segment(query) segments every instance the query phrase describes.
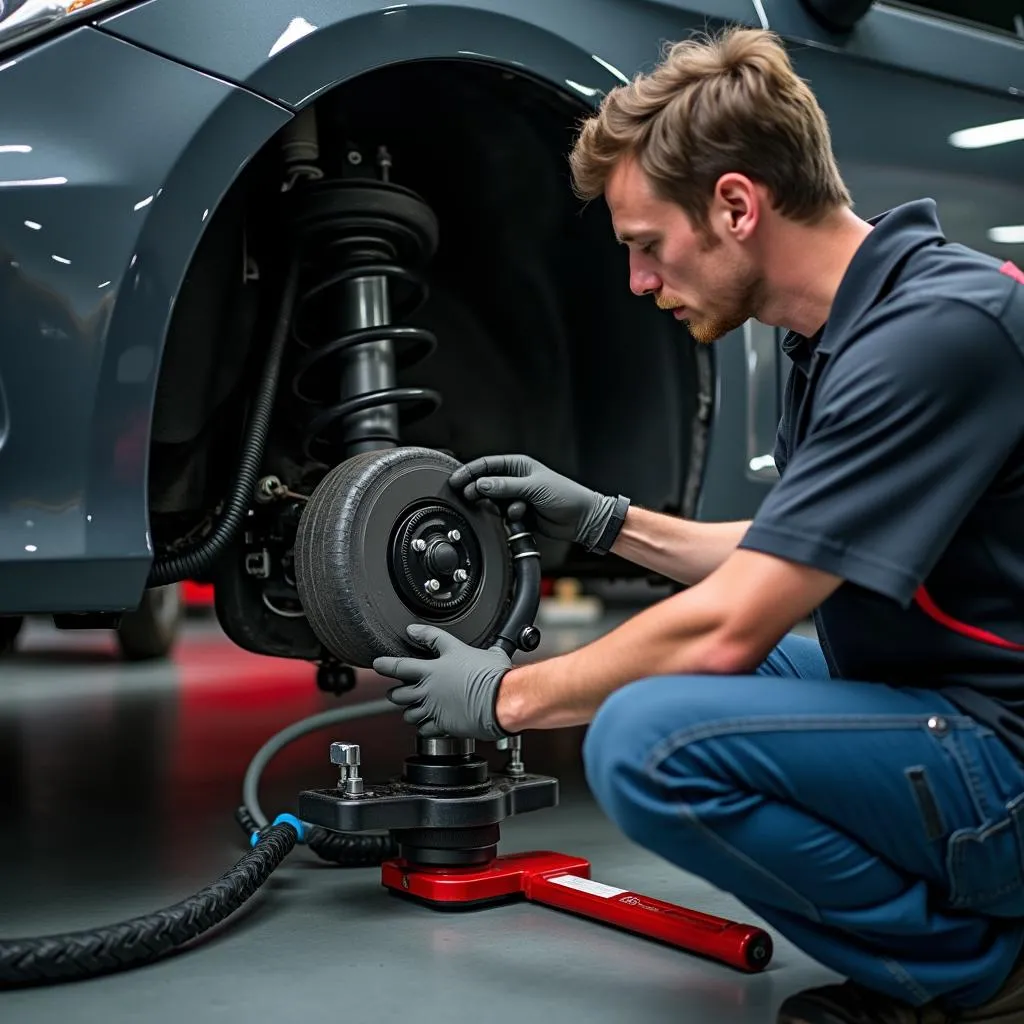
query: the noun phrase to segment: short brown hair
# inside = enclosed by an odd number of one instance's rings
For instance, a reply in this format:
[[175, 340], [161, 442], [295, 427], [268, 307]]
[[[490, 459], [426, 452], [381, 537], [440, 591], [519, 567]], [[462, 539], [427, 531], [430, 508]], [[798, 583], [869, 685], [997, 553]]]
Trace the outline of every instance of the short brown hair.
[[656, 195], [680, 205], [697, 227], [706, 228], [708, 207], [716, 182], [725, 173], [738, 172], [767, 187], [778, 212], [795, 220], [813, 223], [837, 207], [853, 205], [834, 158], [827, 119], [808, 85], [797, 76], [779, 37], [767, 30], [731, 27], [714, 36], [704, 33], [669, 46], [657, 68], [606, 94], [597, 112], [584, 121], [570, 158], [574, 189], [578, 197], [590, 200], [602, 194], [613, 167], [624, 157], [635, 157], [651, 182]]

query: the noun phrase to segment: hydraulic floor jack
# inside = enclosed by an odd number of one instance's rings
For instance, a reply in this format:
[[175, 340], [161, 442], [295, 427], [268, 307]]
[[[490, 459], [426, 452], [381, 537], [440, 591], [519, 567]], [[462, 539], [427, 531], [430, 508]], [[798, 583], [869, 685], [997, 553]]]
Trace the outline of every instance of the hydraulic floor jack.
[[772, 937], [761, 928], [715, 917], [591, 880], [591, 864], [583, 858], [547, 851], [497, 855], [501, 822], [512, 815], [557, 805], [558, 780], [525, 772], [519, 736], [502, 742], [510, 754], [503, 772], [490, 774], [488, 762], [476, 752], [474, 740], [418, 738], [417, 753], [406, 759], [401, 777], [378, 784], [366, 782], [361, 775], [360, 748], [356, 744], [332, 743], [331, 758], [341, 773], [336, 787], [303, 791], [299, 801], [299, 816], [307, 822], [344, 833], [388, 829], [399, 845], [399, 857], [383, 862], [381, 880], [385, 889], [441, 910], [456, 910], [490, 905], [521, 898], [600, 921], [751, 972], [762, 971], [772, 959]]

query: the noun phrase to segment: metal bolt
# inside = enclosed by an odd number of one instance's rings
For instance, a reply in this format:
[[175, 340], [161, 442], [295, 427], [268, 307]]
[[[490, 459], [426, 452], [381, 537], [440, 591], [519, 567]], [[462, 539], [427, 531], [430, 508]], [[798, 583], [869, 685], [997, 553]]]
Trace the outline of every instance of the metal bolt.
[[256, 489], [256, 498], [258, 502], [265, 503], [274, 499], [279, 491], [282, 487], [282, 481], [277, 477], [272, 475], [268, 475], [259, 480]]
[[362, 157], [361, 153], [355, 150], [350, 150], [347, 155], [348, 162], [354, 166], [362, 163]]
[[360, 758], [360, 745], [341, 742], [332, 742], [330, 749], [330, 757], [332, 763], [340, 766], [357, 766], [361, 763]]
[[464, 583], [468, 578], [468, 573], [462, 568], [455, 570], [454, 574], [454, 580], [458, 583]]
[[525, 768], [521, 754], [521, 736], [513, 736], [500, 738], [495, 745], [498, 750], [508, 750], [509, 758], [504, 770], [508, 775], [525, 775]]
[[336, 742], [330, 745], [331, 762], [339, 766], [339, 776], [338, 787], [343, 789], [346, 797], [361, 797], [365, 792], [364, 781], [361, 777], [359, 767], [361, 759], [359, 744]]
[[457, 529], [453, 529], [449, 531], [447, 536], [448, 540], [453, 543], [458, 542], [461, 538], [461, 532]]
[[427, 546], [425, 541], [420, 538], [416, 538], [412, 543], [412, 547], [415, 551], [420, 552], [425, 551]]
[[440, 588], [440, 582], [436, 579], [431, 578], [426, 581], [425, 586], [426, 589], [431, 592], [437, 592]]
[[541, 639], [541, 634], [539, 629], [535, 626], [531, 625], [526, 625], [520, 632], [518, 638], [518, 645], [521, 650], [529, 652], [536, 650], [540, 643]]

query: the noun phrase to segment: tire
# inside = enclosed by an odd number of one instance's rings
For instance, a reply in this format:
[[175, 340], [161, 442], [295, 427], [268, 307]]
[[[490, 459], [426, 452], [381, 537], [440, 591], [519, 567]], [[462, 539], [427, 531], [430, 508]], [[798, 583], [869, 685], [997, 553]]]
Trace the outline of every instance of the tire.
[[176, 584], [149, 589], [145, 592], [138, 608], [124, 615], [117, 631], [117, 638], [122, 657], [129, 661], [151, 660], [167, 656], [175, 643], [184, 617], [184, 604], [181, 587]]
[[[294, 546], [297, 589], [309, 624], [317, 637], [336, 659], [356, 667], [370, 667], [377, 656], [424, 656], [424, 649], [410, 642], [405, 627], [415, 622], [431, 622], [475, 647], [491, 643], [507, 614], [512, 597], [513, 573], [503, 525], [497, 516], [466, 502], [447, 485], [450, 475], [461, 463], [437, 450], [408, 446], [356, 455], [331, 470], [316, 488], [302, 514]], [[400, 526], [413, 514], [427, 515], [430, 508], [443, 508], [447, 515], [460, 517], [466, 536], [462, 542], [473, 558], [465, 563], [472, 575], [458, 606], [444, 609], [421, 607], [400, 567], [406, 564], [393, 553]]]
[[2, 616], [0, 620], [0, 656], [13, 653], [15, 649], [18, 636], [24, 623], [24, 618], [20, 616]]

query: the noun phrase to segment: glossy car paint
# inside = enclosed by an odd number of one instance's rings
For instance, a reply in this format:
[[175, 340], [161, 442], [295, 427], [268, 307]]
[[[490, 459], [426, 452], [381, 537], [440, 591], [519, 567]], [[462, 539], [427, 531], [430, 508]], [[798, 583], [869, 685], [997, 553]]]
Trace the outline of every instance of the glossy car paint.
[[[32, 48], [0, 69], [0, 186], [22, 177], [66, 176], [68, 184], [0, 187], [0, 601], [0, 611], [117, 609], [137, 603], [150, 558], [146, 524], [146, 457], [155, 378], [171, 308], [203, 224], [241, 168], [291, 114], [335, 86], [375, 67], [407, 60], [458, 59], [499, 63], [593, 105], [605, 90], [657, 61], [662, 43], [725, 21], [772, 27], [791, 43], [796, 69], [810, 81], [830, 120], [836, 151], [860, 212], [867, 216], [922, 194], [935, 197], [949, 237], [1018, 261], [1020, 248], [991, 242], [988, 228], [1024, 222], [1020, 143], [979, 150], [955, 150], [946, 140], [954, 130], [1024, 116], [1024, 43], [1010, 37], [878, 4], [850, 34], [839, 37], [821, 28], [796, 0], [457, 0], [386, 5], [368, 0], [281, 0], [265, 6], [230, 0], [148, 0]], [[751, 516], [772, 482], [769, 454], [783, 372], [774, 329], [751, 325], [714, 347], [713, 419], [698, 515], [709, 520]], [[27, 142], [33, 152], [6, 154], [2, 145]], [[87, 81], [87, 99], [73, 101]], [[30, 219], [54, 235], [25, 226]]]
[[671, 0], [653, 3], [634, 0], [489, 0], [452, 0], [440, 4], [417, 0], [389, 5], [371, 0], [279, 0], [254, 12], [239, 0], [210, 5], [203, 0], [153, 0], [103, 20], [103, 28], [236, 82], [287, 105], [300, 108], [326, 90], [358, 74], [387, 63], [426, 58], [466, 58], [505, 64], [534, 74], [592, 101], [594, 89], [606, 89], [657, 59], [659, 43], [704, 27], [708, 16], [754, 24], [757, 16], [750, 0], [690, 4]]
[[151, 558], [145, 502], [149, 424], [161, 352], [174, 297], [207, 217], [245, 161], [290, 114], [271, 102], [86, 26], [6, 60], [0, 70], [0, 369], [7, 426], [0, 447], [0, 612], [68, 612], [133, 608], [142, 593]]

